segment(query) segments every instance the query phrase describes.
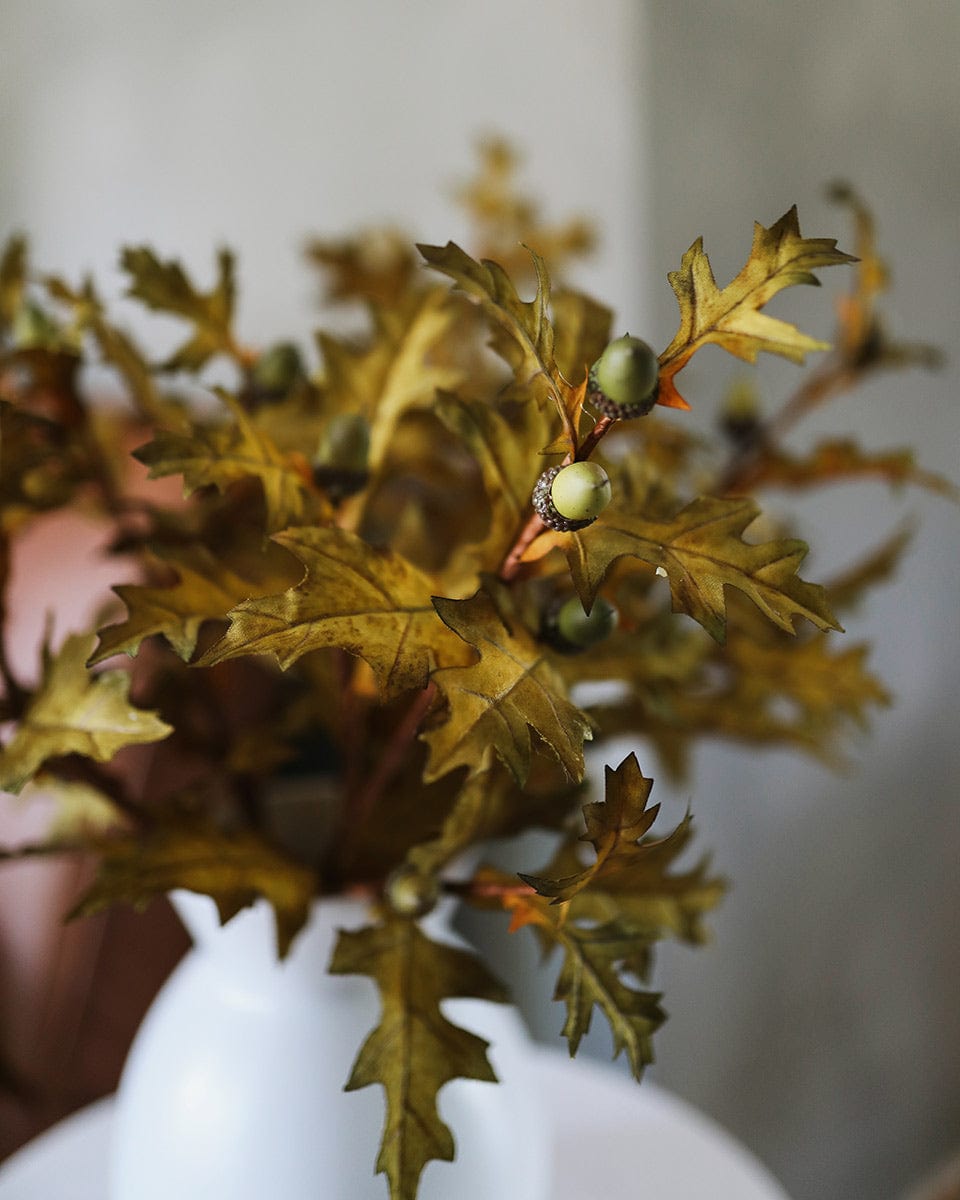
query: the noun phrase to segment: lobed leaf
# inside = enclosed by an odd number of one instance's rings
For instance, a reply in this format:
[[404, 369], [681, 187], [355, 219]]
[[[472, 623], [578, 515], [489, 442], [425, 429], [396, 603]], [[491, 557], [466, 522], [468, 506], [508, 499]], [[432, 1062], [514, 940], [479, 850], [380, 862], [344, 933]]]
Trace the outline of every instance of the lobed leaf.
[[230, 610], [230, 626], [223, 636], [199, 661], [205, 667], [244, 654], [273, 654], [284, 670], [308, 651], [334, 645], [366, 660], [373, 669], [385, 697], [426, 686], [430, 671], [439, 664], [464, 660], [463, 643], [439, 620], [431, 599], [432, 580], [397, 553], [373, 548], [357, 536], [342, 529], [309, 527], [278, 534], [275, 540], [301, 562], [306, 570], [301, 583], [280, 593], [251, 598]]
[[443, 1085], [457, 1078], [496, 1082], [483, 1039], [449, 1022], [441, 1011], [441, 1001], [461, 996], [503, 1002], [506, 993], [478, 958], [458, 948], [429, 940], [413, 921], [392, 917], [380, 925], [340, 933], [329, 970], [333, 974], [363, 974], [376, 982], [383, 1006], [380, 1022], [363, 1044], [345, 1088], [349, 1091], [380, 1083], [386, 1096], [386, 1118], [376, 1170], [387, 1175], [392, 1200], [415, 1200], [420, 1175], [429, 1160], [453, 1161], [455, 1140], [437, 1112], [436, 1097]]
[[851, 256], [836, 249], [835, 239], [805, 239], [801, 234], [795, 205], [768, 229], [756, 222], [750, 256], [736, 278], [722, 290], [718, 288], [701, 239], [696, 240], [683, 257], [680, 269], [667, 275], [680, 307], [680, 327], [661, 357], [659, 403], [668, 407], [689, 408], [675, 387], [674, 377], [701, 346], [713, 342], [744, 361], [753, 362], [761, 351], [777, 354], [799, 364], [810, 351], [829, 349], [828, 345], [800, 332], [797, 327], [759, 312], [771, 299], [786, 287], [798, 284], [818, 284], [814, 268], [857, 261]]
[[134, 456], [149, 468], [149, 479], [182, 474], [186, 496], [201, 487], [214, 486], [222, 492], [239, 481], [251, 478], [259, 480], [262, 486], [267, 512], [268, 531], [276, 531], [326, 515], [321, 499], [309, 486], [295, 458], [280, 451], [265, 430], [258, 428], [231, 397], [223, 397], [234, 419], [230, 424], [206, 427], [197, 424], [192, 433], [161, 432], [150, 442], [134, 452]]
[[447, 700], [450, 712], [445, 722], [422, 736], [431, 751], [424, 777], [428, 782], [464, 765], [474, 771], [488, 762], [491, 751], [498, 755], [522, 785], [529, 771], [532, 751], [530, 729], [534, 730], [571, 779], [580, 780], [584, 774], [583, 742], [593, 737], [590, 718], [566, 699], [561, 679], [534, 638], [518, 622], [509, 626], [490, 597], [483, 589], [467, 600], [434, 599], [435, 609], [446, 625], [479, 652], [479, 660], [471, 666], [446, 668], [435, 673], [434, 679]]
[[109, 840], [101, 846], [102, 861], [95, 881], [70, 914], [71, 918], [88, 915], [122, 902], [140, 909], [152, 900], [179, 888], [210, 896], [215, 901], [222, 924], [263, 896], [274, 909], [278, 954], [285, 957], [295, 936], [306, 922], [317, 885], [315, 873], [281, 855], [253, 832], [228, 834], [201, 826], [156, 826], [138, 838], [132, 836]]
[[674, 611], [685, 612], [699, 622], [718, 642], [724, 641], [726, 620], [725, 587], [730, 586], [742, 591], [777, 626], [792, 634], [794, 616], [801, 615], [821, 629], [840, 629], [828, 605], [824, 588], [800, 580], [796, 572], [807, 551], [805, 543], [796, 539], [781, 539], [756, 545], [744, 542], [741, 536], [760, 511], [749, 497], [725, 499], [702, 497], [687, 505], [672, 521], [659, 522], [607, 509], [591, 527], [573, 534], [567, 548], [568, 562], [582, 603], [588, 612], [598, 591], [614, 564], [626, 556], [638, 558], [664, 572], [669, 580]]
[[200, 628], [206, 621], [226, 617], [229, 611], [244, 600], [273, 593], [291, 578], [290, 561], [277, 544], [270, 542], [257, 565], [259, 569], [255, 574], [248, 563], [240, 572], [228, 561], [200, 545], [188, 546], [163, 556], [164, 563], [176, 571], [178, 579], [175, 584], [163, 587], [120, 585], [113, 589], [127, 607], [128, 615], [125, 620], [100, 630], [98, 647], [88, 663], [92, 666], [120, 653], [136, 656], [145, 637], [163, 635], [183, 661], [189, 661], [195, 649]]
[[197, 289], [179, 262], [175, 260], [162, 261], [148, 246], [126, 247], [121, 254], [121, 265], [131, 279], [127, 294], [141, 301], [154, 310], [182, 318], [194, 324], [194, 334], [162, 365], [165, 370], [199, 370], [210, 358], [219, 353], [237, 354], [231, 330], [235, 295], [234, 256], [225, 248], [219, 252], [217, 262], [217, 281], [208, 293]]
[[109, 761], [125, 746], [155, 742], [164, 738], [173, 731], [156, 713], [134, 707], [128, 701], [130, 678], [126, 672], [107, 671], [97, 675], [89, 674], [84, 664], [92, 646], [92, 637], [75, 635], [68, 637], [55, 657], [46, 656], [42, 681], [8, 743], [0, 751], [0, 789], [18, 792], [44, 762], [53, 758], [75, 753], [103, 762]]

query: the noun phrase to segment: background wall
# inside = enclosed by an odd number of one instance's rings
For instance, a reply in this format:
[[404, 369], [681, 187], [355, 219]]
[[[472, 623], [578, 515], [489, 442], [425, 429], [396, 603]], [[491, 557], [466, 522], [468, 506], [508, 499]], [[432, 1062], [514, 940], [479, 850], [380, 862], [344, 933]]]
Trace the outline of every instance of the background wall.
[[[0, 228], [29, 231], [39, 264], [74, 276], [89, 268], [115, 290], [114, 261], [120, 243], [146, 239], [205, 274], [214, 242], [227, 241], [241, 252], [241, 333], [257, 341], [312, 328], [312, 280], [297, 261], [301, 236], [393, 218], [431, 241], [462, 235], [447, 189], [471, 171], [474, 134], [502, 130], [528, 153], [527, 179], [556, 217], [584, 209], [600, 216], [602, 255], [580, 281], [615, 305], [625, 326], [665, 345], [675, 327], [675, 304], [664, 278], [696, 235], [703, 234], [719, 280], [729, 278], [745, 257], [753, 217], [768, 224], [796, 201], [804, 232], [850, 243], [843, 214], [823, 201], [823, 184], [842, 175], [872, 203], [896, 282], [887, 307], [894, 332], [943, 344], [953, 358], [942, 375], [881, 378], [831, 412], [828, 424], [877, 448], [914, 443], [925, 466], [959, 478], [958, 333], [960, 245], [957, 214], [960, 10], [949, 0], [901, 5], [890, 0], [808, 0], [802, 8], [755, 0], [660, 0], [437, 2], [170, 0], [3, 0], [0, 12]], [[671, 815], [692, 799], [702, 842], [735, 883], [707, 951], [664, 956], [661, 975], [672, 1017], [659, 1039], [656, 1077], [714, 1114], [766, 1160], [797, 1200], [890, 1196], [960, 1141], [960, 1033], [957, 1028], [960, 813], [954, 791], [960, 760], [955, 701], [958, 689], [958, 513], [942, 500], [839, 487], [803, 511], [802, 533], [819, 547], [806, 575], [826, 577], [850, 540], [878, 542], [906, 509], [922, 522], [901, 577], [848, 622], [849, 641], [878, 640], [874, 664], [898, 699], [855, 748], [856, 774], [841, 779], [787, 755], [704, 750], [689, 794], [656, 785]], [[705, 353], [686, 374], [698, 421], [706, 429], [728, 373], [722, 355]], [[561, 1022], [542, 976], [528, 988], [526, 1005], [536, 1032], [554, 1041]], [[822, 297], [802, 295], [778, 299], [777, 312], [826, 333]], [[773, 398], [788, 390], [796, 369], [766, 362], [761, 377]], [[532, 959], [518, 939], [506, 969], [525, 981]], [[797, 435], [798, 447], [821, 425], [813, 422]], [[610, 1053], [600, 1030], [589, 1048]]]

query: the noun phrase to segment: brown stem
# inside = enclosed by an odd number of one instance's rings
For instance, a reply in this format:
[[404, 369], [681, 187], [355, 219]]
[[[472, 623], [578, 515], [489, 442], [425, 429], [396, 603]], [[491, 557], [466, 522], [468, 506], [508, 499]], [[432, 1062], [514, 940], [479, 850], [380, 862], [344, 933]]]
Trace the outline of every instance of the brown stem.
[[464, 881], [443, 881], [442, 885], [444, 892], [469, 899], [479, 899], [490, 898], [497, 899], [514, 896], [533, 896], [537, 894], [534, 887], [526, 883], [508, 884], [490, 881], [472, 879]]
[[810, 412], [835, 394], [850, 389], [856, 382], [861, 372], [844, 359], [840, 358], [827, 363], [805, 381], [772, 418], [759, 428], [755, 441], [746, 448], [736, 452], [719, 477], [715, 486], [716, 493], [720, 495], [748, 488], [758, 469], [779, 444], [789, 430]]
[[21, 715], [28, 694], [16, 678], [7, 654], [6, 641], [6, 589], [10, 572], [10, 543], [6, 536], [0, 534], [0, 681], [3, 685], [4, 695], [4, 719], [9, 719]]

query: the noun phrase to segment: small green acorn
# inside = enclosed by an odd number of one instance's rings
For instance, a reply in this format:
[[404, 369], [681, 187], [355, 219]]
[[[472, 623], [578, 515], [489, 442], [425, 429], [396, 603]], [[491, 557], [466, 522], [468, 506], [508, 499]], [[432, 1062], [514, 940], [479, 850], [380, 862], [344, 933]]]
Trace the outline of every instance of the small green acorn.
[[566, 532], [577, 530], [590, 525], [611, 500], [611, 484], [606, 472], [600, 465], [587, 460], [549, 469], [541, 474], [532, 493], [532, 503], [535, 510], [549, 528]]
[[646, 342], [629, 334], [610, 342], [590, 369], [588, 385], [588, 399], [592, 406], [614, 419], [627, 419], [643, 416], [650, 412], [656, 403], [658, 392], [659, 365], [656, 354]]
[[312, 460], [314, 479], [335, 500], [351, 495], [362, 489], [368, 480], [368, 460], [370, 441], [370, 426], [360, 413], [338, 413], [333, 416], [324, 431]]
[[602, 596], [597, 597], [589, 614], [585, 611], [578, 596], [570, 596], [548, 613], [544, 621], [543, 637], [560, 651], [569, 654], [584, 650], [604, 640], [615, 630], [618, 622], [617, 608]]
[[252, 369], [251, 376], [251, 385], [257, 399], [262, 400], [282, 399], [307, 375], [298, 346], [290, 342], [279, 342], [270, 347], [260, 355]]

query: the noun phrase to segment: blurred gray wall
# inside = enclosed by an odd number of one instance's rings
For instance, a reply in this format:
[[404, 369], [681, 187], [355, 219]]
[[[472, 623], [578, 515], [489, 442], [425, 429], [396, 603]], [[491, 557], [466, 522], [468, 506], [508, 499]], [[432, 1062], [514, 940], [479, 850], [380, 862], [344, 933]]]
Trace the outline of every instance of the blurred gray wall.
[[[920, 527], [899, 579], [846, 621], [848, 642], [875, 641], [873, 662], [895, 697], [895, 707], [875, 717], [872, 737], [857, 741], [855, 773], [843, 779], [780, 755], [703, 754], [692, 798], [701, 838], [736, 885], [717, 921], [717, 942], [703, 954], [672, 955], [663, 972], [672, 1019], [659, 1040], [659, 1078], [717, 1115], [765, 1158], [797, 1200], [893, 1196], [933, 1161], [960, 1147], [960, 734], [957, 699], [960, 682], [960, 523], [956, 506], [915, 492], [891, 499], [879, 485], [835, 489], [804, 509], [800, 532], [816, 546], [807, 575], [824, 578], [854, 545], [876, 543], [907, 511]], [[843, 213], [823, 201], [824, 184], [841, 177], [856, 186], [874, 209], [894, 285], [884, 305], [894, 334], [937, 342], [949, 356], [945, 371], [882, 376], [796, 432], [798, 448], [827, 427], [856, 435], [869, 448], [916, 445], [921, 464], [960, 480], [960, 6], [951, 0], [904, 4], [891, 0], [814, 0], [794, 5], [751, 0], [651, 2], [646, 110], [650, 134], [654, 280], [674, 265], [679, 251], [701, 232], [724, 281], [740, 266], [753, 217], [767, 224], [797, 202], [804, 233], [850, 241]], [[821, 329], [822, 296], [786, 296], [779, 311]], [[652, 298], [657, 339], [672, 332], [672, 299], [661, 286]], [[763, 369], [773, 397], [786, 394], [794, 367]], [[697, 395], [716, 393], [709, 360], [698, 366]], [[770, 492], [773, 507], [790, 499]]]
[[[942, 375], [880, 378], [797, 435], [798, 447], [819, 428], [855, 433], [874, 448], [914, 443], [927, 467], [960, 478], [958, 148], [960, 7], [950, 3], [697, 1], [412, 2], [138, 3], [131, 0], [1, 0], [0, 26], [0, 228], [31, 232], [40, 266], [74, 275], [91, 267], [116, 292], [115, 251], [123, 241], [150, 239], [164, 254], [180, 253], [203, 278], [213, 242], [227, 241], [241, 252], [241, 332], [256, 342], [312, 328], [312, 282], [296, 260], [301, 237], [396, 217], [428, 241], [463, 235], [447, 189], [471, 171], [470, 139], [483, 130], [504, 131], [529, 153], [528, 179], [556, 216], [587, 209], [601, 218], [605, 248], [582, 282], [618, 308], [624, 326], [665, 344], [675, 328], [675, 304], [664, 278], [696, 235], [703, 234], [719, 280], [729, 278], [745, 256], [753, 217], [768, 224], [796, 201], [804, 233], [849, 239], [843, 215], [822, 199], [826, 182], [848, 178], [873, 205], [896, 284], [887, 306], [893, 331], [943, 344], [952, 358]], [[915, 492], [892, 500], [880, 487], [838, 488], [802, 510], [801, 534], [818, 546], [805, 575], [826, 577], [855, 544], [877, 543], [906, 510], [922, 523], [900, 579], [847, 622], [849, 642], [877, 641], [874, 663], [898, 699], [854, 745], [855, 773], [841, 779], [793, 756], [704, 749], [688, 792], [656, 785], [670, 815], [692, 801], [701, 840], [736, 886], [716, 920], [712, 947], [664, 955], [661, 974], [672, 1018], [658, 1040], [657, 1078], [715, 1115], [774, 1168], [795, 1200], [887, 1198], [960, 1142], [958, 780], [958, 510]], [[706, 353], [686, 373], [697, 422], [707, 429], [729, 369], [721, 354]], [[525, 998], [534, 1029], [554, 1042], [562, 1019], [540, 975]], [[775, 311], [826, 334], [823, 296], [782, 296]], [[797, 370], [770, 362], [760, 374], [772, 397], [785, 395]], [[534, 957], [517, 938], [508, 970], [521, 982]], [[589, 1048], [610, 1053], [599, 1029]]]

